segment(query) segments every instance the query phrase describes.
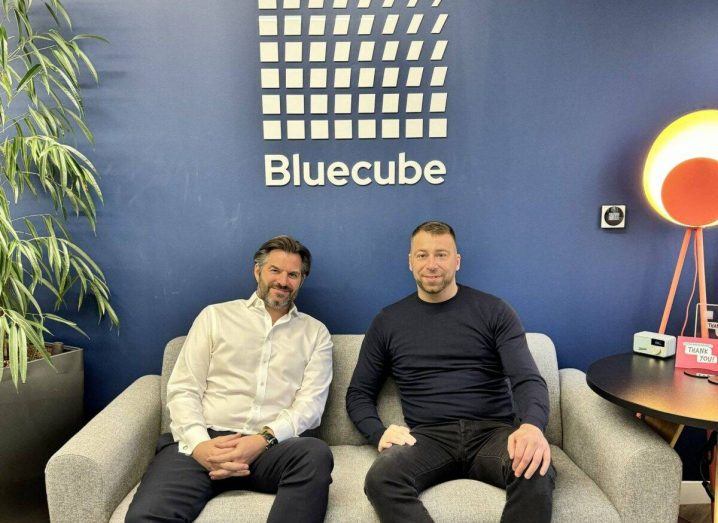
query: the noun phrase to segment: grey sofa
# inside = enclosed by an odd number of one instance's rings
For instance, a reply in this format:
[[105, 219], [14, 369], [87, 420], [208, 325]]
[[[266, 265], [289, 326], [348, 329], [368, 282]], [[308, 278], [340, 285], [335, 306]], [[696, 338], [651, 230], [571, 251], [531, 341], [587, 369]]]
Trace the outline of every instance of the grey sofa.
[[[584, 373], [575, 369], [558, 370], [554, 345], [545, 334], [527, 334], [530, 350], [549, 387], [551, 412], [546, 434], [552, 446], [552, 458], [558, 474], [554, 499], [554, 522], [676, 522], [678, 513], [681, 461], [669, 446], [628, 412], [605, 401], [587, 387]], [[161, 376], [151, 375], [138, 379], [91, 421], [50, 459], [46, 468], [47, 494], [51, 521], [64, 523], [122, 521], [142, 474], [151, 458], [159, 434], [168, 430], [169, 419], [165, 403], [166, 383], [185, 338], [176, 338], [166, 346]], [[335, 461], [326, 522], [372, 522], [378, 520], [362, 489], [365, 474], [377, 454], [354, 428], [345, 411], [344, 398], [362, 339], [361, 335], [336, 335], [334, 339], [334, 377], [322, 423], [318, 435], [331, 446]], [[436, 522], [494, 522], [499, 520], [505, 500], [505, 491], [492, 486], [471, 480], [455, 480], [429, 489], [420, 496]], [[197, 522], [265, 521], [274, 496], [242, 491], [224, 493], [209, 502]], [[389, 381], [380, 395], [379, 410], [385, 423], [403, 423], [396, 385]]]

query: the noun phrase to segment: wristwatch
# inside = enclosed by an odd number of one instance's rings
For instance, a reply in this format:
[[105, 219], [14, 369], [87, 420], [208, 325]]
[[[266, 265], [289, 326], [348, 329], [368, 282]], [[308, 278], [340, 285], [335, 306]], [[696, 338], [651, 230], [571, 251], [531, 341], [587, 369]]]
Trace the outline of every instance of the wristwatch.
[[278, 444], [277, 438], [270, 432], [268, 427], [263, 427], [262, 431], [260, 434], [266, 441], [266, 445], [265, 450], [267, 450]]

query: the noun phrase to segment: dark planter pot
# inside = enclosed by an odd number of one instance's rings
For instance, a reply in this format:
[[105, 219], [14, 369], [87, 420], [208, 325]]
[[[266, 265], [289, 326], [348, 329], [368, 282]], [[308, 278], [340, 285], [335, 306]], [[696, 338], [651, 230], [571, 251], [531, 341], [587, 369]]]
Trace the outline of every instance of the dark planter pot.
[[0, 384], [0, 481], [0, 492], [11, 490], [14, 485], [42, 478], [45, 465], [53, 453], [57, 450], [81, 427], [83, 414], [83, 393], [84, 381], [82, 349], [66, 346], [63, 352], [51, 357], [55, 370], [43, 360], [28, 362], [27, 383], [20, 383], [17, 391], [12, 382], [9, 369], [5, 367]]

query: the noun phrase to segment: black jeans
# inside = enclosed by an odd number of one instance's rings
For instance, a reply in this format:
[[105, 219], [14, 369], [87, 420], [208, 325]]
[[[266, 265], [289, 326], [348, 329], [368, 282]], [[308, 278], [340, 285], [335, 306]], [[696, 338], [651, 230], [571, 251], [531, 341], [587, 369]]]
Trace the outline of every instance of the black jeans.
[[[208, 501], [224, 491], [240, 489], [277, 494], [268, 518], [271, 523], [288, 522], [318, 523], [323, 521], [327, 508], [328, 492], [333, 466], [333, 457], [327, 445], [320, 440], [308, 437], [291, 438], [262, 453], [250, 466], [250, 475], [246, 477], [211, 480], [207, 471], [194, 458], [178, 452], [178, 444], [173, 442], [171, 434], [162, 434], [159, 440], [155, 456], [144, 475], [126, 516], [126, 523], [151, 522], [187, 522], [196, 519]], [[210, 438], [232, 433], [209, 430]], [[247, 520], [239, 512], [236, 516], [237, 521]]]
[[537, 472], [528, 480], [522, 477], [516, 478], [512, 470], [507, 448], [508, 437], [517, 427], [504, 423], [492, 421], [460, 421], [415, 427], [410, 431], [417, 441], [413, 446], [393, 446], [383, 451], [377, 458], [367, 474], [364, 491], [383, 522], [419, 523], [433, 521], [418, 497], [421, 492], [434, 485], [450, 480], [464, 478], [475, 479], [507, 490], [507, 499], [501, 522], [549, 522], [551, 518], [552, 498], [556, 473], [552, 464], [544, 477]]

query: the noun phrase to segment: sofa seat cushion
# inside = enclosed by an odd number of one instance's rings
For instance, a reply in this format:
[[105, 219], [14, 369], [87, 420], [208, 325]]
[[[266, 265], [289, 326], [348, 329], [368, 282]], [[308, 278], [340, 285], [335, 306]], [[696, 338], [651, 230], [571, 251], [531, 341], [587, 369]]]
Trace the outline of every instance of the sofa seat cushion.
[[[377, 453], [371, 446], [332, 446], [335, 463], [326, 522], [377, 522], [378, 518], [363, 491], [364, 478]], [[421, 498], [430, 513], [437, 523], [484, 522], [498, 522], [505, 502], [505, 490], [473, 480], [455, 480], [435, 486], [422, 493]], [[557, 480], [553, 504], [554, 508], [553, 521], [599, 521], [603, 523], [620, 522], [618, 514], [613, 506], [596, 484], [572, 462], [568, 456], [558, 447], [552, 446], [553, 463], [557, 470]], [[266, 521], [273, 499], [273, 495], [242, 491], [226, 492], [210, 501], [197, 519], [198, 523], [224, 523], [228, 521]], [[125, 498], [116, 509], [110, 521], [118, 523], [123, 521], [136, 487]]]

